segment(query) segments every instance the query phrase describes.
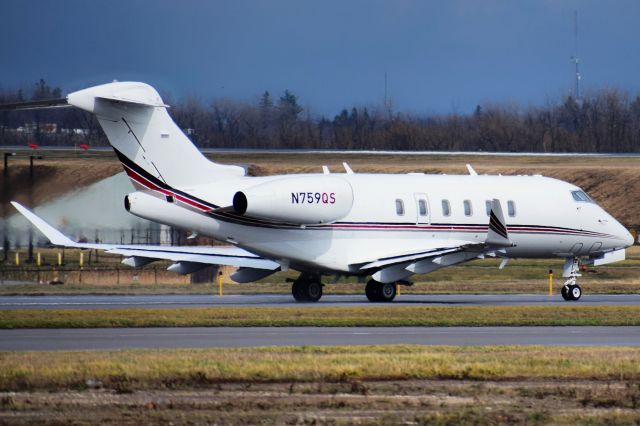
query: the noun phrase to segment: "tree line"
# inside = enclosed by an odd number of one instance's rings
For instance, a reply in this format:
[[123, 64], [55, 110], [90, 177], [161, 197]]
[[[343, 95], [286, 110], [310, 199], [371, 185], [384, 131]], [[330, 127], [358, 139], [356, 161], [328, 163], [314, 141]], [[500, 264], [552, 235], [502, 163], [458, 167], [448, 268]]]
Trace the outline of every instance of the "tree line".
[[[640, 95], [616, 89], [602, 89], [590, 93], [578, 100], [569, 95], [541, 106], [522, 107], [510, 104], [482, 104], [468, 114], [453, 113], [428, 115], [393, 111], [389, 105], [345, 108], [333, 117], [315, 116], [303, 108], [298, 97], [289, 90], [275, 96], [266, 90], [252, 102], [221, 98], [206, 102], [191, 97], [174, 101], [164, 96], [171, 105], [170, 113], [179, 126], [185, 130], [195, 144], [203, 148], [308, 149], [485, 151], [529, 152], [640, 152]], [[75, 144], [106, 145], [106, 140], [92, 115], [73, 109], [0, 112], [0, 145], [17, 145], [33, 142], [45, 145], [71, 145]], [[0, 90], [0, 104], [61, 97], [63, 90], [40, 80], [29, 90]]]

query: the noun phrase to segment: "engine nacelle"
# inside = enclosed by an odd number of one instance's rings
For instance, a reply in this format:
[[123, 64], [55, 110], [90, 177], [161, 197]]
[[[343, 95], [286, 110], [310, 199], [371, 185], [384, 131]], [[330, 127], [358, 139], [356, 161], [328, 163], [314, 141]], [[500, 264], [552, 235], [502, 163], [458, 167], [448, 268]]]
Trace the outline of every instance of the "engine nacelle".
[[124, 199], [124, 206], [127, 211], [139, 217], [156, 222], [180, 228], [194, 230], [210, 236], [217, 228], [214, 221], [203, 221], [201, 214], [183, 208], [166, 199], [160, 198], [144, 191], [139, 191], [128, 194]]
[[353, 203], [353, 191], [351, 185], [343, 178], [327, 175], [321, 176], [311, 176], [289, 177], [275, 180], [254, 186], [238, 192], [234, 195], [233, 206], [235, 213], [252, 217], [302, 225], [330, 223], [345, 217], [351, 210]]

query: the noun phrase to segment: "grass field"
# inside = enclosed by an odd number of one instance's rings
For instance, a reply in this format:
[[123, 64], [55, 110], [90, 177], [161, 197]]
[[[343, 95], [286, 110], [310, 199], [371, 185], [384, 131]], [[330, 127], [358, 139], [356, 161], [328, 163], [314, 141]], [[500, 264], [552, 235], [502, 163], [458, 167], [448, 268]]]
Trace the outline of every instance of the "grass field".
[[[636, 348], [478, 347], [429, 347], [400, 345], [386, 346], [94, 351], [88, 352], [0, 352], [0, 424], [390, 424], [640, 424], [640, 352]], [[361, 308], [261, 308], [81, 310], [51, 311], [0, 311], [0, 328], [55, 327], [236, 326], [270, 326], [315, 325], [321, 326], [640, 325], [640, 306], [585, 306], [565, 304], [557, 307], [461, 307], [372, 305]], [[639, 226], [640, 220], [632, 207], [640, 204], [640, 158], [524, 157], [312, 154], [214, 154], [216, 161], [246, 164], [254, 175], [319, 172], [326, 163], [334, 173], [342, 171], [341, 161], [347, 161], [357, 173], [467, 173], [463, 165], [470, 162], [479, 173], [542, 174], [573, 182], [587, 190], [601, 205], [628, 226]], [[190, 284], [163, 270], [169, 265], [160, 262], [137, 271], [109, 273], [122, 259], [102, 255], [100, 264], [85, 265], [82, 275], [77, 270], [78, 252], [67, 251], [67, 266], [58, 272], [50, 264], [40, 270], [16, 269], [7, 264], [0, 266], [0, 294], [158, 294], [218, 292], [215, 284]], [[548, 269], [555, 270], [555, 292], [560, 291], [562, 260], [513, 260], [500, 272], [496, 260], [482, 260], [416, 277], [414, 286], [402, 289], [402, 293], [547, 293]], [[40, 204], [122, 170], [112, 152], [94, 157], [57, 158], [53, 152], [36, 162], [34, 187], [27, 187], [28, 164], [24, 158], [11, 159], [8, 186], [1, 199]], [[640, 248], [630, 249], [629, 260], [585, 273], [580, 282], [585, 293], [640, 293]], [[252, 285], [224, 285], [225, 293], [291, 293], [287, 280], [295, 273], [279, 273]], [[350, 279], [333, 284], [327, 278], [324, 294], [363, 293], [363, 286]], [[43, 285], [54, 271], [65, 285]], [[5, 204], [2, 215], [14, 212]]]
[[242, 308], [230, 307], [203, 308], [153, 309], [142, 308], [97, 310], [0, 310], [0, 329], [36, 328], [88, 328], [111, 327], [219, 327], [227, 326], [242, 327], [326, 326], [331, 327], [362, 326], [570, 326], [640, 326], [640, 306], [568, 306], [564, 304], [560, 306], [489, 306], [485, 307], [447, 306], [407, 306], [397, 307], [378, 305], [363, 307], [285, 307], [281, 308], [253, 307]]
[[295, 424], [528, 424], [549, 423], [572, 424], [632, 424], [640, 421], [640, 352], [631, 348], [465, 347], [401, 346], [324, 347], [194, 350], [145, 350], [102, 352], [60, 352], [0, 353], [0, 423], [116, 423], [135, 424], [170, 423]]

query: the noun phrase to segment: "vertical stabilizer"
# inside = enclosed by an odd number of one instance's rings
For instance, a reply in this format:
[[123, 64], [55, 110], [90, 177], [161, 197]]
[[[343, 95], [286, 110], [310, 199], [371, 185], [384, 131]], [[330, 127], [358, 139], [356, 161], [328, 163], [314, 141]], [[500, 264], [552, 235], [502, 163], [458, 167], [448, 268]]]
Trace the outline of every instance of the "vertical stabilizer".
[[244, 175], [244, 169], [237, 166], [222, 165], [209, 161], [192, 143], [171, 118], [164, 103], [155, 89], [147, 84], [134, 82], [115, 82], [86, 89], [69, 94], [67, 98], [69, 104], [95, 114], [107, 137], [135, 184], [134, 174], [158, 181], [172, 187], [190, 186]]

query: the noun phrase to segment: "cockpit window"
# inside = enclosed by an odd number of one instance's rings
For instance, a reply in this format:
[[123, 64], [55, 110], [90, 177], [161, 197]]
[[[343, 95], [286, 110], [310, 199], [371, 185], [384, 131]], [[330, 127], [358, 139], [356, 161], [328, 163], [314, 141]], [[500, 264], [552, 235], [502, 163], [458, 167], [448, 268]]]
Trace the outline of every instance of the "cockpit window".
[[583, 191], [572, 191], [571, 193], [574, 200], [580, 202], [584, 202], [593, 203], [593, 200]]

